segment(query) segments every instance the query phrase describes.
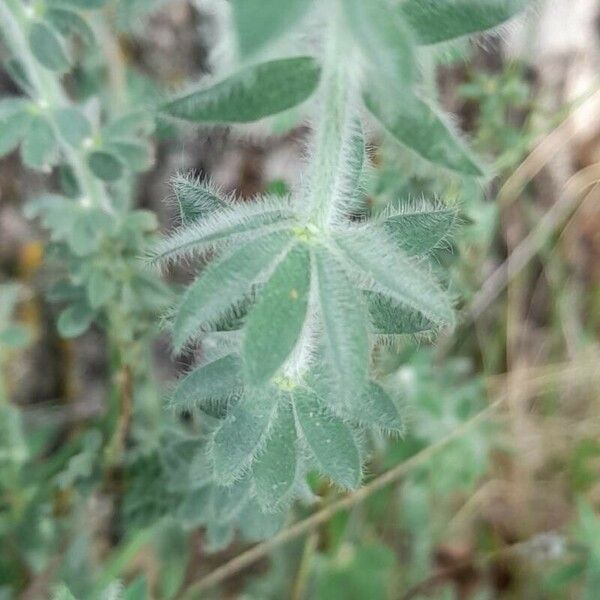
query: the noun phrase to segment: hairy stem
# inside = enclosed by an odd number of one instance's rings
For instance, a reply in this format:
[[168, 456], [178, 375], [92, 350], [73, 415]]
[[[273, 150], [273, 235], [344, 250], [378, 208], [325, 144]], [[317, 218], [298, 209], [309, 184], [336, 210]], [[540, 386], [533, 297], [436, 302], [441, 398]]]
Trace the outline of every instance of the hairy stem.
[[63, 139], [53, 114], [55, 109], [72, 107], [59, 82], [58, 76], [38, 64], [29, 47], [27, 40], [28, 23], [31, 18], [28, 12], [32, 8], [22, 4], [22, 0], [0, 0], [0, 27], [6, 44], [14, 57], [18, 59], [23, 67], [32, 89], [32, 98], [44, 113], [54, 132], [66, 161], [72, 168], [82, 195], [82, 202], [100, 207], [111, 214], [114, 210], [104, 186], [91, 172], [84, 156]]

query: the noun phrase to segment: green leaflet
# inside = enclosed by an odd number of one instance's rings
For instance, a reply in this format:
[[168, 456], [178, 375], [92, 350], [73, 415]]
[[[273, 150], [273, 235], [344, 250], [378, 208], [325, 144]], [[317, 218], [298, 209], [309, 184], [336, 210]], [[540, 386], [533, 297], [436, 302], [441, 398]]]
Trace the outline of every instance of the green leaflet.
[[297, 390], [294, 395], [295, 412], [298, 426], [309, 449], [318, 466], [319, 471], [343, 488], [352, 489], [359, 485], [361, 478], [361, 461], [359, 451], [351, 429], [341, 420], [324, 410], [317, 401], [315, 397], [305, 390]]
[[430, 321], [419, 312], [413, 309], [400, 305], [385, 295], [370, 291], [365, 291], [366, 295], [373, 328], [376, 333], [387, 335], [413, 334], [436, 330], [436, 325]]
[[252, 469], [257, 499], [263, 509], [271, 511], [277, 507], [289, 495], [295, 482], [297, 465], [296, 433], [293, 412], [291, 406], [283, 403], [279, 408], [264, 449], [255, 461]]
[[320, 69], [316, 61], [310, 57], [296, 57], [272, 61], [248, 67], [207, 89], [202, 89], [167, 103], [162, 110], [171, 116], [195, 122], [251, 122], [286, 110], [306, 100], [315, 90], [319, 81]]
[[17, 148], [21, 141], [27, 134], [33, 117], [29, 111], [30, 104], [22, 99], [14, 98], [10, 98], [0, 101], [0, 158]]
[[151, 254], [151, 260], [157, 263], [164, 262], [214, 248], [227, 242], [243, 240], [279, 229], [291, 228], [294, 223], [292, 219], [293, 214], [287, 205], [280, 199], [275, 200], [268, 198], [263, 200], [250, 203], [240, 203], [210, 214], [198, 221], [193, 222], [176, 230], [170, 237], [162, 240], [155, 246]]
[[50, 8], [44, 15], [48, 22], [59, 32], [64, 36], [75, 36], [81, 39], [84, 44], [91, 47], [95, 41], [95, 36], [93, 31], [84, 18], [78, 14], [70, 10], [65, 10], [61, 8]]
[[284, 1], [278, 0], [232, 0], [232, 5], [239, 46], [240, 56], [244, 59], [254, 54], [282, 35], [302, 18], [312, 3], [312, 0], [288, 0]]
[[367, 228], [355, 228], [344, 234], [338, 234], [335, 239], [338, 245], [344, 252], [349, 264], [354, 264], [362, 275], [370, 277], [379, 291], [421, 313], [430, 320], [440, 325], [453, 323], [454, 317], [451, 303], [447, 295], [427, 272], [424, 267], [407, 257], [388, 240], [385, 232], [374, 226]]
[[369, 347], [366, 324], [367, 318], [359, 293], [349, 280], [341, 265], [325, 250], [317, 250], [314, 255], [316, 265], [319, 312], [322, 327], [326, 362], [335, 383], [335, 393], [343, 397], [350, 397], [360, 393], [366, 384], [369, 358]]
[[410, 204], [387, 211], [382, 220], [383, 224], [391, 239], [407, 254], [413, 256], [425, 254], [436, 248], [444, 241], [448, 239], [456, 224], [457, 218], [457, 211], [440, 203], [408, 203]]
[[213, 442], [213, 452], [214, 474], [217, 481], [224, 484], [229, 484], [239, 477], [251, 464], [265, 443], [277, 409], [277, 394], [271, 389], [261, 389], [251, 393], [247, 392], [224, 421], [221, 427], [216, 431]]
[[214, 522], [221, 523], [229, 522], [237, 516], [247, 502], [251, 488], [249, 478], [243, 478], [227, 486], [213, 486], [213, 491], [211, 505], [212, 519]]
[[180, 381], [173, 394], [172, 406], [178, 410], [192, 410], [198, 407], [212, 416], [221, 417], [221, 404], [228, 401], [241, 391], [243, 384], [240, 373], [240, 359], [232, 354], [224, 357], [203, 365], [193, 370]]
[[49, 170], [50, 166], [55, 162], [58, 154], [58, 150], [54, 134], [50, 125], [46, 119], [42, 116], [38, 116], [33, 119], [24, 139], [21, 148], [21, 156], [23, 163], [33, 169], [40, 170]]
[[107, 182], [113, 182], [121, 178], [123, 174], [124, 166], [120, 159], [113, 154], [103, 150], [91, 152], [87, 158], [88, 165], [92, 172], [100, 179]]
[[133, 139], [120, 139], [107, 141], [106, 146], [123, 164], [126, 168], [135, 173], [140, 173], [146, 171], [152, 167], [154, 160], [150, 144]]
[[118, 291], [118, 285], [110, 273], [100, 269], [95, 269], [92, 274], [88, 282], [87, 288], [88, 298], [91, 307], [96, 310], [107, 305], [116, 295]]
[[402, 144], [413, 150], [423, 158], [452, 170], [474, 176], [482, 176], [483, 172], [471, 156], [468, 150], [461, 140], [454, 134], [449, 126], [443, 119], [429, 104], [407, 90], [401, 97], [394, 96], [393, 102], [385, 102], [379, 99], [386, 96], [379, 96], [382, 92], [366, 92], [364, 96], [365, 103], [370, 112], [376, 117], [388, 132]]
[[29, 33], [29, 44], [32, 52], [41, 65], [52, 71], [63, 72], [67, 71], [71, 65], [69, 57], [61, 39], [54, 29], [46, 23], [38, 20], [31, 25]]
[[180, 174], [175, 177], [172, 182], [172, 186], [179, 206], [181, 220], [184, 225], [194, 222], [209, 214], [216, 212], [220, 209], [229, 207], [228, 202], [221, 198], [217, 190], [212, 187], [209, 182], [203, 182], [194, 178]]
[[332, 383], [328, 374], [321, 372], [317, 367], [307, 379], [308, 387], [320, 403], [327, 409], [333, 412], [343, 420], [357, 424], [363, 427], [374, 428], [389, 432], [402, 432], [404, 428], [403, 421], [398, 408], [390, 396], [375, 382], [369, 381], [361, 389], [356, 391], [351, 398], [345, 400], [337, 393], [336, 388]]
[[403, 0], [400, 5], [400, 10], [422, 44], [432, 44], [444, 41], [493, 28], [513, 17], [527, 6], [529, 0]]
[[294, 350], [306, 321], [311, 278], [311, 264], [309, 251], [304, 245], [298, 244], [292, 248], [287, 255], [279, 264], [273, 274], [260, 293], [257, 303], [249, 313], [243, 335], [242, 348], [244, 367], [248, 382], [253, 385], [263, 384], [270, 380], [282, 366]]
[[209, 326], [227, 313], [231, 306], [243, 299], [256, 279], [271, 265], [290, 242], [291, 236], [287, 233], [278, 232], [263, 237], [243, 245], [237, 250], [220, 261], [210, 263], [202, 274], [186, 292], [178, 309], [173, 327], [174, 347], [177, 352], [204, 326]]
[[385, 77], [386, 85], [394, 85], [398, 90], [414, 81], [416, 74], [415, 50], [411, 31], [406, 25], [400, 12], [393, 9], [387, 0], [343, 0], [345, 15], [353, 34], [355, 41], [359, 44], [370, 63], [369, 67], [378, 70]]
[[57, 324], [57, 328], [60, 335], [65, 338], [72, 338], [77, 337], [84, 333], [90, 326], [94, 316], [93, 312], [87, 304], [83, 303], [77, 303], [64, 310], [60, 315]]
[[80, 146], [83, 141], [92, 135], [92, 127], [89, 121], [80, 110], [72, 108], [64, 108], [54, 111], [54, 116], [57, 127], [62, 138], [69, 144], [75, 147]]

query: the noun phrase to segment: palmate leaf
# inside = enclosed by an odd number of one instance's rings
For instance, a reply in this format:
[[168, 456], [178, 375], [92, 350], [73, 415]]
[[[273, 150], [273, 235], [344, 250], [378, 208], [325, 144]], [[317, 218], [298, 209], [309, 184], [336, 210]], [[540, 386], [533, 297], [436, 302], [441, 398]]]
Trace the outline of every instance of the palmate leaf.
[[297, 463], [296, 434], [294, 417], [291, 405], [282, 403], [278, 411], [270, 432], [268, 441], [252, 467], [252, 478], [254, 482], [257, 499], [263, 509], [271, 511], [275, 509], [290, 495], [296, 479]]
[[291, 234], [284, 232], [277, 232], [247, 243], [231, 254], [221, 260], [210, 263], [200, 277], [187, 290], [177, 311], [173, 327], [174, 348], [178, 352], [202, 327], [209, 328], [226, 314], [230, 308], [244, 298], [257, 278], [275, 262], [291, 241]]
[[310, 97], [318, 85], [320, 74], [320, 67], [312, 57], [302, 56], [272, 61], [248, 67], [207, 89], [202, 89], [174, 100], [163, 106], [162, 111], [174, 117], [195, 122], [239, 122], [251, 122], [283, 111], [296, 106]]
[[299, 389], [294, 392], [294, 404], [297, 426], [318, 467], [319, 471], [343, 488], [352, 489], [359, 485], [361, 478], [361, 460], [359, 450], [351, 428], [340, 419], [324, 409], [317, 399], [310, 391]]
[[179, 208], [181, 220], [184, 225], [192, 223], [208, 215], [216, 212], [220, 209], [229, 208], [231, 204], [230, 201], [223, 198], [219, 190], [209, 182], [205, 181], [181, 174], [178, 174], [172, 181], [172, 187], [174, 191]]
[[447, 206], [440, 202], [423, 202], [410, 202], [384, 211], [377, 219], [384, 227], [392, 240], [407, 254], [413, 256], [426, 254], [437, 247], [450, 237], [456, 225], [458, 216], [456, 209]]
[[388, 83], [400, 89], [404, 86], [413, 82], [416, 75], [416, 65], [414, 45], [412, 31], [405, 23], [401, 12], [394, 9], [387, 0], [344, 0], [343, 4], [345, 15], [355, 40], [362, 49], [370, 64], [368, 68], [374, 68], [381, 71]]
[[239, 47], [240, 56], [246, 58], [254, 54], [281, 36], [300, 21], [311, 5], [313, 0], [287, 0], [283, 2], [279, 0], [231, 0]]
[[277, 412], [278, 400], [277, 394], [270, 388], [262, 388], [251, 392], [247, 391], [239, 402], [233, 409], [216, 432], [213, 440], [212, 451], [215, 479], [221, 484], [229, 484], [238, 478], [251, 464], [268, 439], [268, 433]]
[[239, 357], [229, 355], [200, 366], [192, 371], [181, 380], [174, 391], [171, 404], [177, 410], [189, 410], [200, 409], [212, 416], [219, 417], [223, 415], [223, 410], [227, 408], [227, 403], [242, 391], [243, 387], [241, 376], [241, 367]]
[[294, 349], [299, 339], [306, 321], [311, 282], [311, 264], [309, 251], [305, 245], [297, 243], [281, 261], [260, 293], [257, 303], [249, 313], [243, 335], [242, 352], [246, 379], [252, 385], [261, 385], [270, 380], [284, 364]]
[[368, 109], [395, 139], [427, 160], [452, 170], [474, 176], [483, 176], [482, 171], [470, 154], [466, 146], [452, 130], [449, 124], [426, 102], [407, 90], [399, 97], [394, 96], [393, 102], [381, 99], [386, 97], [380, 86], [375, 86], [376, 91], [365, 92], [364, 100]]
[[400, 10], [416, 35], [418, 40], [422, 44], [432, 44], [444, 41], [493, 28], [512, 18], [527, 6], [530, 0], [403, 0], [400, 4]]
[[319, 313], [322, 327], [324, 352], [325, 358], [335, 384], [333, 392], [343, 398], [359, 394], [366, 384], [369, 358], [369, 346], [366, 323], [367, 323], [366, 312], [359, 293], [349, 280], [342, 267], [326, 250], [318, 249], [314, 254], [316, 269], [316, 286], [318, 293]]
[[451, 303], [447, 295], [424, 268], [395, 247], [388, 237], [385, 231], [371, 225], [367, 227], [356, 227], [335, 236], [336, 243], [343, 252], [348, 265], [354, 265], [360, 275], [372, 281], [375, 291], [379, 291], [400, 303], [421, 313], [428, 319], [439, 325], [447, 325], [454, 322], [454, 314]]
[[283, 229], [290, 228], [295, 224], [294, 214], [288, 204], [280, 198], [267, 198], [249, 203], [239, 203], [209, 215], [205, 218], [178, 229], [169, 237], [158, 242], [150, 254], [151, 262], [162, 263], [192, 255], [196, 253], [214, 249], [230, 241], [238, 241]]

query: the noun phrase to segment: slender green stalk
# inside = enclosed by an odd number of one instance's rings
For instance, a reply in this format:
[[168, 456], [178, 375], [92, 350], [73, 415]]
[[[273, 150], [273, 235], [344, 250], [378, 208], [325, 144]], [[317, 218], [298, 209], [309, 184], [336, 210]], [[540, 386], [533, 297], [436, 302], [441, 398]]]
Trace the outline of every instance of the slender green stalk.
[[13, 55], [18, 58], [24, 69], [33, 92], [33, 99], [45, 114], [52, 128], [67, 162], [72, 168], [82, 195], [81, 201], [101, 208], [110, 213], [115, 212], [103, 184], [91, 172], [85, 161], [85, 157], [65, 141], [53, 116], [54, 110], [71, 106], [55, 74], [51, 73], [38, 64], [29, 47], [26, 34], [31, 17], [29, 13], [33, 8], [29, 5], [24, 5], [22, 0], [0, 0], [0, 27], [7, 45]]

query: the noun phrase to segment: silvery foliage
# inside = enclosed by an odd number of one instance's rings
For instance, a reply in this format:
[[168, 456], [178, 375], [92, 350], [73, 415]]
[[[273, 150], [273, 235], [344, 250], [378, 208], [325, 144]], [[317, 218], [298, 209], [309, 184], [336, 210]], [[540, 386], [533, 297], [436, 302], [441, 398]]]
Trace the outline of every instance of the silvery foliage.
[[[177, 410], [213, 419], [215, 424], [202, 444], [210, 481], [222, 490], [239, 491], [263, 513], [283, 510], [296, 497], [306, 495], [306, 473], [314, 469], [344, 489], [359, 487], [365, 459], [364, 433], [373, 430], [399, 434], [404, 426], [395, 394], [374, 378], [369, 358], [375, 345], [409, 334], [433, 334], [454, 324], [452, 297], [432, 272], [430, 253], [451, 236], [456, 224], [456, 210], [438, 199], [412, 202], [371, 217], [365, 187], [370, 167], [363, 130], [374, 125], [423, 159], [466, 177], [482, 177], [485, 173], [442, 111], [423, 92], [420, 64], [422, 57], [458, 38], [503, 24], [525, 7], [519, 0], [371, 0], [340, 0], [324, 2], [313, 0], [232, 0], [232, 17], [237, 33], [240, 67], [208, 85], [182, 93], [162, 106], [162, 112], [184, 122], [246, 124], [299, 107], [314, 125], [302, 183], [287, 197], [262, 196], [251, 202], [237, 202], [208, 182], [180, 175], [173, 181], [182, 225], [153, 248], [152, 260], [159, 265], [206, 256], [212, 259], [184, 293], [171, 316], [175, 352], [200, 342], [205, 350], [203, 362], [178, 382], [171, 403]], [[321, 41], [299, 55], [281, 55], [287, 38], [313, 40], [318, 33]]]

